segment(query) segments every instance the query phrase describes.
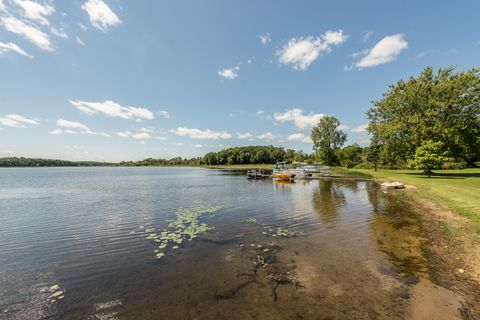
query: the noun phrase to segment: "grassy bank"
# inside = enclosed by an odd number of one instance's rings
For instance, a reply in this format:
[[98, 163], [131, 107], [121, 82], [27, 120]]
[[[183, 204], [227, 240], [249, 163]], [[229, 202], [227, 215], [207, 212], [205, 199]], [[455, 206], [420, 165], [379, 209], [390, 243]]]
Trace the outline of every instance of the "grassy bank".
[[480, 169], [446, 170], [439, 170], [429, 179], [419, 171], [409, 170], [380, 170], [376, 172], [370, 169], [356, 169], [334, 168], [332, 171], [332, 175], [341, 177], [382, 179], [390, 181], [399, 181], [405, 184], [417, 187], [411, 191], [412, 197], [417, 197], [427, 199], [447, 207], [458, 214], [469, 219], [480, 232]]

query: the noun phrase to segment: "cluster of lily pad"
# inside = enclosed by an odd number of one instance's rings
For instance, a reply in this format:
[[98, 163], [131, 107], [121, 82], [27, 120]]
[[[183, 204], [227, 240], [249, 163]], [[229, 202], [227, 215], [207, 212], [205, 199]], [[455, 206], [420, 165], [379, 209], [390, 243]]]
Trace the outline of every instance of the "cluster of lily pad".
[[176, 211], [176, 220], [171, 220], [167, 227], [158, 233], [156, 233], [154, 228], [145, 229], [142, 225], [139, 229], [143, 230], [144, 233], [147, 234], [146, 239], [151, 240], [158, 244], [158, 249], [153, 250], [157, 259], [163, 258], [168, 250], [176, 250], [185, 241], [191, 241], [201, 234], [213, 229], [206, 224], [200, 222], [200, 218], [205, 215], [212, 215], [221, 209], [221, 206], [199, 206], [192, 208], [182, 208]]
[[42, 293], [48, 293], [49, 295], [47, 299], [47, 301], [51, 302], [55, 302], [64, 298], [64, 295], [66, 290], [61, 290], [59, 285], [57, 284], [54, 285], [50, 287], [41, 290]]
[[255, 224], [258, 224], [258, 222], [256, 218], [250, 218], [246, 219], [246, 223], [247, 222]]
[[291, 231], [285, 228], [279, 227], [276, 228], [276, 229], [268, 227], [269, 226], [264, 226], [265, 231], [262, 232], [263, 235], [271, 236], [275, 238], [287, 238], [292, 237], [303, 234], [302, 232], [295, 231]]

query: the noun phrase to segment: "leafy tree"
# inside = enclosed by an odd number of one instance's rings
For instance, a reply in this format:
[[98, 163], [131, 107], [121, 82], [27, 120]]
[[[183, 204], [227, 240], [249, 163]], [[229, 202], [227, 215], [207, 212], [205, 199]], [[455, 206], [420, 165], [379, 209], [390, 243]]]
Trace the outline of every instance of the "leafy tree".
[[373, 137], [370, 142], [370, 143], [369, 147], [365, 148], [366, 160], [369, 162], [374, 164], [374, 169], [376, 173], [378, 165], [378, 164], [380, 160], [381, 150], [381, 146], [376, 138], [377, 137]]
[[417, 148], [421, 146], [422, 142], [430, 139], [444, 143], [444, 149], [457, 160], [464, 160], [471, 163], [480, 158], [480, 77], [479, 68], [455, 73], [455, 67], [440, 68], [436, 73], [431, 67], [427, 67], [418, 77], [411, 77], [407, 80], [400, 80], [395, 85], [391, 85], [381, 99], [373, 102], [373, 107], [366, 113], [370, 121], [368, 130], [371, 134], [382, 147], [380, 153], [382, 161], [389, 164], [403, 163], [413, 156]]
[[354, 144], [341, 148], [336, 151], [336, 155], [339, 161], [341, 166], [349, 168], [351, 168], [358, 164], [360, 164], [362, 160], [362, 154], [363, 148], [358, 145], [359, 144], [354, 143]]
[[336, 117], [332, 116], [323, 116], [318, 123], [311, 131], [311, 138], [313, 142], [313, 148], [320, 160], [327, 165], [333, 165], [338, 163], [335, 151], [339, 149], [345, 142], [347, 138], [346, 134], [341, 130], [339, 128], [340, 123]]
[[446, 152], [442, 151], [444, 144], [441, 142], [435, 142], [431, 140], [428, 140], [419, 147], [416, 150], [413, 158], [408, 161], [409, 166], [415, 169], [419, 169], [423, 170], [426, 175], [430, 178], [433, 169], [440, 168], [443, 162], [450, 161], [452, 159], [446, 156]]

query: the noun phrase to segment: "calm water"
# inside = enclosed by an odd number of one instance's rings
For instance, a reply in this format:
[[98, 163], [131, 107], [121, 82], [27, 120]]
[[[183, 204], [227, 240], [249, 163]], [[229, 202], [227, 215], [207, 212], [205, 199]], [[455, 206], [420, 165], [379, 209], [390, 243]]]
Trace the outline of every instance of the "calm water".
[[[391, 195], [382, 193], [375, 183], [367, 182], [312, 181], [283, 184], [267, 181], [248, 181], [244, 176], [215, 170], [176, 168], [34, 168], [30, 169], [0, 169], [0, 319], [272, 319], [403, 318], [408, 316], [410, 289], [425, 272], [415, 217]], [[178, 209], [189, 210], [221, 205], [219, 212], [199, 216], [199, 222], [214, 228], [189, 241], [184, 241], [175, 249], [168, 247], [163, 258], [157, 259], [158, 242], [146, 239], [149, 233], [159, 234], [175, 218]]]

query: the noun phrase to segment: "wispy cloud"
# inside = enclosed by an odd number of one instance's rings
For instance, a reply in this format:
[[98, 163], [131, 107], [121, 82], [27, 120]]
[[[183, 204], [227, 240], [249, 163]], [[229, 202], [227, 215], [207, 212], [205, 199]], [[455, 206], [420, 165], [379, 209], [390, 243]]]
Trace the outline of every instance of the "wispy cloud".
[[154, 113], [147, 108], [141, 107], [123, 106], [119, 104], [109, 100], [102, 102], [90, 102], [79, 100], [70, 100], [69, 102], [75, 107], [81, 111], [89, 115], [92, 115], [97, 113], [101, 113], [107, 116], [113, 117], [117, 117], [125, 119], [140, 119], [150, 120], [154, 119]]
[[47, 51], [56, 51], [49, 39], [49, 35], [41, 31], [32, 25], [26, 23], [12, 16], [6, 17], [0, 17], [0, 24], [8, 31], [14, 33], [23, 37], [29, 41], [36, 45], [40, 48]]
[[51, 27], [50, 30], [52, 34], [60, 38], [68, 39], [68, 34], [61, 28], [59, 28]]
[[73, 129], [77, 129], [85, 131], [90, 131], [90, 129], [85, 125], [79, 122], [62, 119], [58, 119], [56, 122], [57, 126], [65, 128]]
[[354, 64], [356, 68], [365, 68], [372, 67], [388, 63], [396, 60], [397, 56], [404, 50], [408, 48], [408, 44], [403, 35], [401, 34], [396, 34], [394, 35], [385, 37], [381, 40], [372, 48], [368, 50], [364, 53], [364, 57]]
[[33, 58], [33, 56], [29, 54], [17, 45], [15, 43], [9, 42], [6, 43], [0, 42], [0, 56], [11, 51], [30, 58]]
[[369, 124], [363, 124], [356, 127], [353, 127], [351, 130], [351, 132], [358, 133], [367, 131], [368, 125]]
[[433, 51], [431, 50], [428, 50], [421, 52], [415, 55], [412, 59], [413, 60], [418, 60], [423, 58], [428, 55]]
[[273, 133], [269, 132], [266, 132], [266, 133], [256, 136], [256, 138], [262, 140], [271, 141], [275, 139], [276, 137]]
[[187, 136], [191, 138], [198, 139], [230, 139], [232, 136], [228, 132], [224, 131], [213, 131], [209, 129], [203, 130], [192, 128], [178, 127], [178, 128], [170, 130], [168, 131], [177, 135], [182, 136]]
[[85, 46], [85, 44], [77, 35], [76, 37], [76, 43], [81, 46]]
[[38, 119], [36, 118], [27, 118], [23, 116], [16, 114], [10, 114], [3, 117], [0, 117], [0, 125], [17, 128], [25, 128], [29, 125], [34, 124], [32, 125], [37, 125], [38, 123]]
[[271, 38], [269, 32], [266, 33], [261, 35], [259, 35], [260, 42], [264, 45], [266, 45], [271, 42]]
[[141, 140], [150, 139], [152, 138], [151, 134], [147, 132], [134, 132], [127, 131], [123, 132], [117, 132], [116, 135], [123, 138], [130, 138], [137, 139]]
[[106, 31], [108, 27], [117, 26], [121, 24], [122, 22], [118, 16], [113, 12], [107, 4], [101, 0], [87, 0], [82, 6], [82, 10], [86, 11], [89, 16], [90, 21], [93, 26], [104, 32]]
[[157, 114], [162, 117], [166, 119], [169, 119], [170, 117], [170, 113], [168, 111], [160, 110], [162, 111], [158, 111]]
[[306, 36], [308, 37], [294, 38], [290, 39], [277, 53], [280, 63], [292, 65], [295, 70], [305, 70], [310, 66], [312, 62], [316, 60], [321, 53], [325, 52], [327, 53], [331, 51], [332, 47], [337, 46], [346, 41], [348, 36], [344, 34], [342, 29], [337, 31], [329, 31], [318, 37]]
[[226, 79], [232, 80], [238, 77], [238, 72], [240, 69], [240, 67], [238, 66], [234, 66], [236, 67], [223, 69], [217, 72], [218, 76], [222, 77]]
[[54, 13], [55, 9], [51, 3], [47, 3], [41, 4], [33, 1], [27, 0], [12, 0], [13, 3], [22, 9], [22, 15], [26, 18], [34, 22], [39, 24], [48, 26], [49, 24], [47, 17]]
[[75, 121], [68, 120], [62, 119], [57, 119], [56, 124], [59, 128], [53, 130], [48, 133], [53, 135], [70, 134], [84, 134], [97, 135], [106, 137], [110, 137], [110, 135], [104, 132], [98, 132], [92, 131], [89, 127], [82, 123]]
[[247, 132], [248, 133], [236, 133], [238, 139], [250, 139], [254, 136], [252, 134]]
[[362, 34], [362, 42], [365, 43], [373, 36], [374, 32], [375, 31], [367, 31]]
[[275, 113], [274, 116], [275, 121], [280, 122], [287, 122], [292, 121], [296, 127], [300, 130], [304, 130], [309, 129], [316, 125], [319, 121], [324, 115], [320, 113], [316, 114], [315, 113], [305, 114], [303, 110], [298, 108], [294, 108], [283, 113]]
[[298, 141], [306, 143], [312, 143], [312, 142], [311, 138], [303, 133], [296, 133], [288, 136], [287, 139], [289, 141]]

